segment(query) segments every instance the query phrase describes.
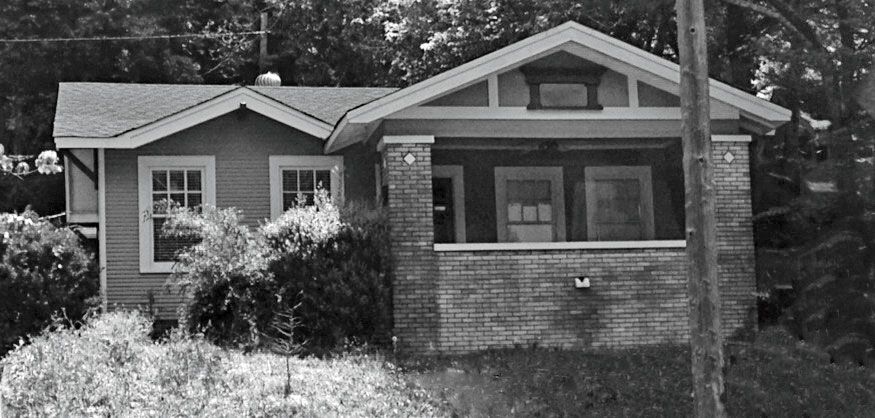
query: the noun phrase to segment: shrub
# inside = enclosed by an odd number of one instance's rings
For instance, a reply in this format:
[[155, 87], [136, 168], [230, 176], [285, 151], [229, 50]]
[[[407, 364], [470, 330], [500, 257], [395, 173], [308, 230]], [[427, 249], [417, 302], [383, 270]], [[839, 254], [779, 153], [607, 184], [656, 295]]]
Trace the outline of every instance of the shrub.
[[40, 220], [34, 212], [28, 211], [20, 215], [12, 214], [0, 214], [0, 356], [20, 339], [41, 330], [50, 323], [53, 314], [64, 310], [67, 317], [75, 320], [81, 318], [89, 308], [95, 306], [98, 287], [97, 271], [93, 256], [84, 249], [75, 233], [67, 228], [59, 228], [47, 221]]
[[200, 243], [179, 254], [180, 269], [171, 276], [171, 282], [185, 290], [188, 302], [182, 315], [191, 330], [202, 330], [212, 341], [246, 347], [258, 346], [277, 336], [273, 326], [277, 316], [294, 309], [301, 325], [295, 336], [300, 343], [307, 341], [311, 349], [331, 349], [349, 340], [370, 343], [387, 342], [392, 327], [391, 316], [390, 263], [386, 222], [381, 215], [368, 213], [360, 207], [349, 206], [342, 209], [333, 204], [325, 193], [321, 193], [313, 206], [298, 206], [289, 210], [276, 220], [262, 226], [257, 233], [240, 223], [240, 214], [237, 210], [207, 207], [199, 214], [186, 209], [175, 209], [170, 221], [164, 225], [168, 233], [180, 235], [198, 234], [201, 239]]
[[369, 216], [361, 207], [349, 206], [341, 210], [327, 200], [318, 198], [315, 206], [293, 208], [264, 228], [267, 243], [275, 253], [268, 267], [281, 285], [279, 296], [284, 300], [300, 301], [300, 306], [296, 311], [301, 320], [301, 338], [307, 340], [313, 347], [333, 348], [350, 339], [363, 343], [386, 343], [390, 336], [392, 324], [391, 280], [390, 275], [391, 267], [387, 225], [383, 216], [376, 214]]
[[184, 208], [171, 209], [172, 215], [164, 225], [164, 233], [177, 236], [197, 235], [200, 239], [199, 243], [180, 252], [177, 256], [181, 267], [171, 275], [170, 284], [179, 288], [186, 296], [187, 303], [179, 316], [193, 329], [202, 329], [211, 340], [245, 346], [258, 342], [261, 334], [267, 330], [266, 326], [272, 318], [272, 308], [275, 304], [276, 283], [267, 270], [267, 263], [270, 253], [260, 234], [253, 233], [248, 226], [241, 224], [241, 212], [233, 208], [223, 209], [207, 206], [200, 213]]

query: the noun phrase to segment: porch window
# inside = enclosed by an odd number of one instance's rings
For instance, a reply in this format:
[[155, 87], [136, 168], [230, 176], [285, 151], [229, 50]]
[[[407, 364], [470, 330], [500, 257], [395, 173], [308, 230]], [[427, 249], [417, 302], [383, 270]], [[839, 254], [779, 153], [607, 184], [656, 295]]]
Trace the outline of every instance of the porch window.
[[167, 210], [170, 204], [198, 210], [204, 203], [215, 204], [215, 177], [214, 158], [210, 156], [203, 157], [138, 157], [138, 180], [140, 216], [140, 272], [151, 273], [170, 272], [178, 251], [196, 242], [190, 239], [162, 236], [162, 228], [167, 218]]
[[498, 237], [499, 242], [548, 242], [565, 240], [565, 222], [562, 171], [562, 167], [495, 167], [495, 181]]
[[296, 204], [302, 198], [305, 205], [313, 205], [315, 192], [320, 189], [325, 189], [334, 200], [340, 198], [343, 160], [342, 156], [269, 156], [271, 199], [271, 217], [275, 218]]
[[585, 172], [587, 220], [587, 233], [589, 241], [623, 241], [650, 240], [654, 239], [653, 204], [651, 170], [649, 166], [611, 166], [607, 167], [586, 167]]

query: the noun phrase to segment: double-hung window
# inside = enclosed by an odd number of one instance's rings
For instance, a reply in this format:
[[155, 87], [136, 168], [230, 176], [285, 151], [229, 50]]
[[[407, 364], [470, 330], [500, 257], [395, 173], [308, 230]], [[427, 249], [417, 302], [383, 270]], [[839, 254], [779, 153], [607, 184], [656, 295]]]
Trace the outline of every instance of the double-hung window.
[[542, 242], [565, 241], [565, 208], [563, 192], [563, 180], [562, 167], [495, 167], [495, 180], [498, 242]]
[[215, 205], [215, 161], [213, 156], [140, 156], [138, 160], [139, 227], [140, 271], [146, 273], [163, 273], [171, 271], [177, 252], [196, 242], [190, 239], [163, 236], [162, 228], [167, 219], [168, 207], [172, 205], [200, 210], [203, 204]]
[[343, 156], [270, 156], [269, 160], [271, 199], [271, 217], [276, 218], [286, 210], [296, 205], [301, 199], [305, 205], [313, 205], [315, 193], [322, 188], [335, 200], [342, 196], [342, 178]]

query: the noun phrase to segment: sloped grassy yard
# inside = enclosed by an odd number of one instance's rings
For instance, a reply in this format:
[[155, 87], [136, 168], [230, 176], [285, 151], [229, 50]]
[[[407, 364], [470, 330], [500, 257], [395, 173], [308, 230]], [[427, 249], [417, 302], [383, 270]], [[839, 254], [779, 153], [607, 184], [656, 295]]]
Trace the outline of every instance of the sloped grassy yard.
[[[114, 313], [98, 318], [80, 329], [49, 332], [0, 360], [3, 370], [0, 392], [5, 407], [0, 416], [359, 416], [363, 417], [502, 416], [690, 416], [690, 385], [688, 349], [680, 345], [597, 352], [534, 350], [497, 351], [466, 356], [396, 359], [391, 355], [344, 355], [331, 359], [291, 359], [290, 394], [285, 397], [286, 366], [284, 357], [265, 353], [248, 354], [219, 348], [196, 338], [174, 337], [160, 344], [148, 340], [149, 322], [136, 315]], [[828, 356], [776, 329], [760, 332], [755, 342], [733, 342], [728, 349], [727, 406], [731, 416], [871, 416], [875, 408], [875, 374], [872, 369], [830, 364]]]
[[393, 368], [376, 356], [351, 355], [325, 360], [313, 358], [290, 360], [290, 394], [285, 397], [286, 369], [285, 358], [274, 354], [245, 354], [236, 350], [222, 349], [196, 338], [175, 337], [163, 343], [154, 343], [147, 337], [150, 323], [137, 315], [113, 313], [92, 321], [78, 331], [60, 330], [40, 336], [29, 344], [10, 353], [1, 362], [0, 398], [6, 405], [0, 416], [169, 416], [237, 417], [242, 416], [345, 416], [376, 417], [447, 416], [447, 410], [437, 398], [401, 378]]
[[[499, 351], [462, 357], [409, 360], [405, 363], [408, 379], [436, 393], [447, 402], [455, 415], [470, 416], [691, 416], [691, 382], [688, 347], [663, 346], [636, 349], [585, 353], [541, 350]], [[875, 370], [855, 366], [830, 364], [829, 356], [808, 344], [801, 343], [782, 330], [775, 328], [759, 333], [755, 342], [732, 342], [727, 349], [726, 404], [730, 416], [763, 416], [774, 417], [821, 416], [870, 417], [875, 415]]]

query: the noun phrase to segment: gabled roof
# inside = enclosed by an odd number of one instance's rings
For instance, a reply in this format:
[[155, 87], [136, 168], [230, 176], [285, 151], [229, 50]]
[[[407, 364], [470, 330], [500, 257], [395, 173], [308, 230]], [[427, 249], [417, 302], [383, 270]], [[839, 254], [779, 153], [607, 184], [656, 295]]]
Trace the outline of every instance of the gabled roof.
[[[334, 142], [348, 124], [362, 125], [373, 123], [398, 111], [430, 101], [447, 93], [483, 80], [487, 76], [512, 68], [544, 54], [562, 49], [573, 52], [577, 48], [595, 52], [607, 62], [621, 63], [639, 69], [656, 81], [679, 90], [680, 70], [677, 64], [575, 22], [571, 21], [554, 28], [530, 37], [418, 83], [351, 110], [341, 119], [326, 145], [327, 152], [339, 148]], [[756, 122], [773, 128], [790, 120], [790, 111], [782, 107], [711, 78], [710, 83], [711, 97], [738, 109], [741, 115]]]
[[200, 85], [134, 84], [110, 83], [60, 83], [54, 126], [54, 137], [59, 148], [86, 147], [133, 148], [237, 109], [243, 104], [249, 109], [322, 139], [327, 138], [334, 124], [347, 110], [390, 93], [396, 89], [378, 88], [290, 87]]

